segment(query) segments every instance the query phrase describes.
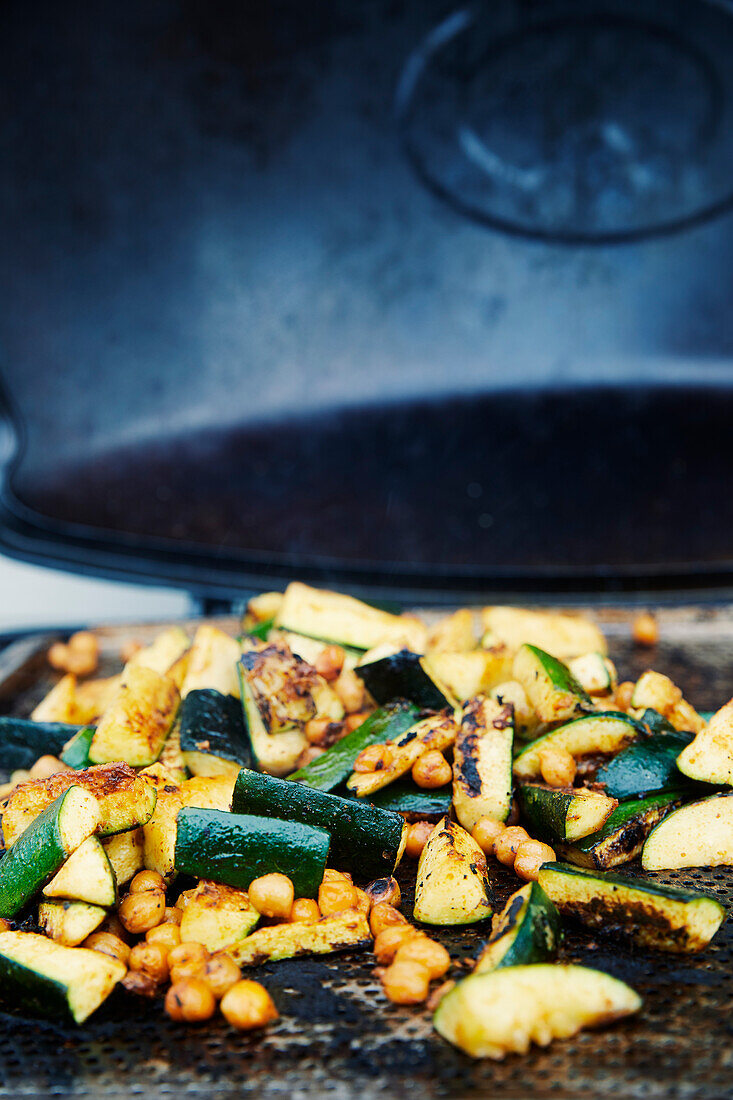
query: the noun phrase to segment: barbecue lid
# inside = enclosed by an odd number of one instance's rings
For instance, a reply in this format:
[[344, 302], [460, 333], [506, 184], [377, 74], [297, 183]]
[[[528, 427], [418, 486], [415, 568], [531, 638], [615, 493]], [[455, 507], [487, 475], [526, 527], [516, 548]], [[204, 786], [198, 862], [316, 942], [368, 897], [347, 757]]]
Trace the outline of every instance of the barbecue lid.
[[1, 364], [11, 433], [0, 523], [0, 541], [9, 554], [75, 569], [228, 593], [296, 575], [365, 589], [445, 592], [712, 585], [731, 581], [733, 501], [726, 478], [733, 462], [732, 271], [733, 21], [728, 5], [647, 0], [506, 0], [462, 6], [454, 0], [339, 2], [189, 0], [80, 3], [9, 3], [2, 10], [0, 208]]

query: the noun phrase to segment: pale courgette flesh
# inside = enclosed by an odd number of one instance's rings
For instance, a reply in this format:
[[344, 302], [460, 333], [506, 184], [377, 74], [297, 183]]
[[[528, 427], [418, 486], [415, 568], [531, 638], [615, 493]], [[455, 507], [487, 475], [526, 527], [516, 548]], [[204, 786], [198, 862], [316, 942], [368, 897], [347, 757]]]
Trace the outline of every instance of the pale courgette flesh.
[[414, 920], [433, 925], [457, 925], [474, 923], [490, 916], [492, 911], [491, 896], [486, 860], [483, 851], [466, 830], [456, 823], [444, 818], [436, 826], [425, 845], [418, 864], [415, 897]]
[[454, 746], [453, 767], [453, 802], [457, 819], [464, 828], [471, 831], [483, 816], [496, 821], [505, 821], [510, 811], [512, 799], [512, 758], [514, 731], [513, 710], [511, 706], [504, 706], [485, 696], [478, 696], [469, 701], [464, 709]]
[[685, 867], [700, 867], [733, 866], [733, 791], [714, 795], [682, 807], [671, 813], [654, 828], [645, 843], [642, 854], [642, 866], [648, 870], [675, 869]]
[[609, 754], [617, 752], [626, 745], [646, 735], [646, 730], [640, 723], [621, 712], [608, 711], [589, 715], [564, 724], [531, 742], [515, 757], [513, 769], [515, 776], [523, 780], [538, 778], [541, 774], [540, 762], [542, 753], [548, 749], [563, 748], [575, 757], [598, 754]]
[[477, 957], [474, 973], [480, 973], [505, 967], [545, 962], [555, 957], [562, 934], [559, 913], [537, 882], [530, 882], [510, 896], [501, 912], [494, 917], [491, 936]]
[[332, 916], [325, 917], [313, 924], [301, 923], [290, 923], [257, 930], [230, 947], [227, 952], [240, 967], [253, 966], [309, 954], [322, 954], [364, 947], [371, 944], [372, 939], [368, 922], [363, 913], [353, 908]]

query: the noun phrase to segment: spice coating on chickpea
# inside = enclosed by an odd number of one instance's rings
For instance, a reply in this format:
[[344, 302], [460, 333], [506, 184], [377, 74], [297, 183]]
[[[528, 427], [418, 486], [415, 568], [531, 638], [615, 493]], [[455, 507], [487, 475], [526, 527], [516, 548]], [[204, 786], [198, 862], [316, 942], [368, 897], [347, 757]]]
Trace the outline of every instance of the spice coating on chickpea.
[[317, 655], [314, 665], [315, 669], [322, 677], [328, 681], [336, 680], [339, 676], [343, 668], [345, 657], [345, 652], [342, 647], [335, 645], [328, 645]]
[[530, 839], [521, 843], [516, 850], [514, 864], [514, 871], [518, 876], [526, 881], [537, 881], [540, 869], [544, 863], [556, 861], [556, 854], [550, 846], [542, 842]]
[[412, 768], [412, 778], [416, 785], [424, 789], [435, 789], [446, 785], [452, 780], [452, 769], [441, 752], [437, 750], [430, 750], [419, 757]]
[[402, 944], [420, 934], [412, 925], [406, 924], [387, 926], [378, 934], [374, 941], [373, 950], [378, 962], [382, 965], [387, 965], [391, 963]]
[[505, 829], [496, 840], [494, 844], [494, 855], [498, 861], [507, 866], [513, 866], [516, 852], [517, 849], [522, 842], [531, 838], [523, 827], [519, 826], [512, 826]]
[[165, 881], [159, 873], [151, 870], [142, 870], [135, 875], [131, 881], [128, 889], [131, 894], [144, 892], [152, 890], [160, 890], [165, 891]]
[[333, 683], [333, 687], [341, 702], [347, 714], [359, 712], [363, 708], [365, 695], [363, 683], [353, 670], [344, 669]]
[[393, 758], [393, 751], [387, 743], [383, 745], [375, 745], [369, 746], [360, 752], [356, 758], [353, 765], [353, 771], [356, 773], [370, 773], [375, 771], [384, 770], [391, 762]]
[[407, 918], [397, 909], [388, 903], [384, 902], [380, 902], [372, 907], [370, 915], [370, 926], [372, 933], [375, 937], [386, 928], [391, 926], [408, 924]]
[[261, 915], [271, 918], [289, 919], [294, 899], [294, 889], [292, 881], [285, 875], [278, 873], [271, 873], [253, 880], [248, 889], [248, 896], [251, 904]]
[[224, 952], [219, 952], [206, 961], [202, 970], [200, 976], [209, 986], [217, 999], [221, 999], [229, 989], [241, 979], [241, 970], [230, 956]]
[[553, 788], [562, 788], [572, 786], [577, 770], [577, 765], [572, 755], [564, 748], [559, 747], [545, 749], [540, 755], [539, 762], [543, 781]]
[[81, 946], [110, 956], [127, 965], [130, 954], [130, 947], [118, 937], [108, 932], [95, 932], [86, 938]]
[[478, 843], [486, 855], [494, 855], [494, 846], [497, 839], [504, 831], [506, 827], [504, 823], [495, 821], [487, 817], [483, 817], [477, 823], [471, 833], [472, 838]]
[[209, 952], [202, 944], [191, 942], [183, 942], [170, 950], [167, 959], [170, 972], [171, 981], [175, 982], [198, 975], [209, 957]]
[[200, 1022], [209, 1018], [214, 1014], [216, 1007], [216, 1000], [211, 990], [206, 982], [199, 978], [192, 977], [184, 981], [177, 981], [168, 989], [165, 999], [165, 1011], [173, 1020], [191, 1023]]
[[165, 894], [159, 890], [147, 890], [141, 893], [128, 894], [119, 905], [118, 911], [119, 919], [126, 930], [134, 935], [142, 934], [161, 923], [165, 912]]
[[161, 944], [142, 942], [137, 944], [131, 949], [128, 963], [130, 970], [139, 971], [146, 974], [155, 982], [161, 983], [167, 980], [169, 974], [168, 957], [168, 950]]
[[426, 968], [431, 980], [443, 977], [450, 967], [451, 960], [448, 951], [439, 943], [422, 934], [419, 934], [400, 945], [395, 956], [395, 962], [400, 963], [406, 961], [415, 962]]
[[322, 916], [330, 916], [348, 909], [356, 907], [357, 897], [355, 888], [346, 880], [340, 881], [323, 881], [318, 891], [318, 905]]
[[266, 989], [258, 983], [250, 980], [242, 980], [233, 985], [226, 993], [220, 1003], [221, 1012], [232, 1026], [240, 1030], [249, 1030], [262, 1027], [278, 1018], [278, 1011]]
[[406, 1005], [420, 1003], [426, 1000], [429, 990], [430, 975], [428, 970], [419, 963], [409, 960], [399, 962], [396, 960], [379, 974], [386, 997], [394, 1003]]
[[630, 681], [624, 681], [618, 685], [615, 694], [615, 705], [618, 710], [625, 712], [629, 710], [634, 692], [635, 686], [634, 682]]
[[406, 837], [405, 849], [405, 853], [408, 858], [415, 859], [419, 859], [426, 844], [428, 839], [435, 827], [433, 823], [425, 821], [418, 821], [408, 826]]
[[369, 896], [373, 904], [378, 904], [384, 901], [398, 909], [401, 903], [401, 893], [399, 885], [397, 881], [393, 876], [373, 880], [366, 888], [366, 892]]
[[146, 997], [151, 999], [157, 996], [159, 989], [158, 984], [149, 975], [139, 971], [129, 970], [121, 982], [121, 986], [128, 992], [138, 996]]
[[634, 643], [639, 646], [646, 647], [652, 647], [657, 644], [659, 637], [659, 630], [657, 620], [652, 614], [645, 612], [636, 616], [632, 625], [632, 635]]
[[294, 901], [291, 911], [290, 919], [292, 923], [315, 923], [320, 919], [321, 915], [317, 902], [313, 899], [307, 898], [299, 898]]

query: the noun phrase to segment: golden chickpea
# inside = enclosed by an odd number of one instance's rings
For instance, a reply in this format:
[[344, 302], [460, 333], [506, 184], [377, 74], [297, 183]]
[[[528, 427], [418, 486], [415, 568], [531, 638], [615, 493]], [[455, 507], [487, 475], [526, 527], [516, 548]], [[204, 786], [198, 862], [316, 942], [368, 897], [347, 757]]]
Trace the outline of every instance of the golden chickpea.
[[631, 708], [631, 703], [635, 688], [635, 683], [631, 681], [624, 681], [618, 685], [615, 694], [615, 705], [619, 711], [626, 712]]
[[233, 985], [240, 981], [241, 977], [240, 969], [231, 957], [224, 952], [218, 952], [205, 962], [200, 976], [209, 986], [215, 997], [220, 1000]]
[[241, 980], [231, 987], [223, 997], [220, 1004], [221, 1012], [232, 1026], [240, 1030], [249, 1030], [262, 1027], [278, 1018], [278, 1012], [267, 990], [259, 983], [249, 980]]
[[174, 983], [198, 976], [209, 957], [209, 953], [204, 945], [194, 942], [183, 942], [171, 949], [168, 953], [167, 959], [170, 972], [170, 980]]
[[169, 923], [171, 924], [180, 925], [183, 914], [183, 910], [177, 907], [166, 907], [164, 914], [164, 923]]
[[33, 765], [30, 770], [30, 778], [34, 780], [39, 780], [48, 778], [53, 775], [70, 770], [63, 762], [56, 757], [51, 755], [43, 755]]
[[431, 822], [423, 821], [418, 821], [408, 826], [405, 848], [405, 853], [408, 858], [415, 859], [419, 859], [426, 844], [428, 839], [435, 827]]
[[147, 997], [152, 999], [157, 996], [159, 989], [158, 983], [153, 980], [149, 975], [139, 971], [135, 971], [129, 970], [120, 983], [126, 991], [135, 995]]
[[158, 983], [166, 982], [169, 974], [168, 957], [168, 950], [160, 943], [140, 942], [131, 949], [128, 964], [130, 970], [139, 971], [147, 975], [154, 981]]
[[452, 780], [452, 769], [441, 752], [437, 750], [431, 750], [422, 754], [412, 767], [412, 777], [415, 784], [424, 789], [433, 789], [444, 786]]
[[352, 732], [363, 724], [371, 714], [372, 710], [363, 710], [347, 716], [346, 723], [347, 731]]
[[128, 889], [130, 894], [140, 893], [155, 890], [165, 891], [165, 882], [162, 876], [158, 872], [150, 870], [142, 870], [135, 875], [131, 881]]
[[427, 969], [431, 980], [443, 977], [450, 967], [450, 956], [447, 950], [439, 943], [424, 935], [419, 934], [400, 945], [396, 953], [394, 961], [400, 963], [407, 961], [417, 963]]
[[477, 823], [471, 833], [472, 837], [479, 845], [486, 855], [494, 855], [494, 845], [497, 839], [504, 831], [506, 827], [504, 823], [495, 821], [487, 817], [482, 817]]
[[119, 919], [116, 912], [111, 911], [106, 916], [96, 931], [98, 932], [108, 932], [121, 939], [123, 942], [128, 943], [130, 935], [124, 927]]
[[370, 926], [372, 934], [376, 937], [386, 928], [395, 925], [403, 925], [408, 923], [406, 917], [397, 909], [385, 902], [381, 902], [372, 906], [370, 917]]
[[99, 650], [99, 644], [95, 635], [88, 631], [80, 631], [73, 634], [69, 639], [68, 644], [70, 648], [79, 652], [98, 654]]
[[354, 887], [356, 898], [355, 908], [362, 912], [366, 917], [369, 914], [372, 903], [372, 899], [366, 891], [360, 888]]
[[164, 922], [146, 932], [145, 939], [147, 943], [153, 943], [162, 947], [168, 952], [173, 948], [179, 945], [181, 941], [180, 928], [178, 925], [171, 922]]
[[355, 888], [346, 880], [339, 881], [324, 881], [319, 888], [318, 899], [318, 904], [321, 914], [325, 917], [356, 907], [357, 899]]
[[430, 975], [428, 970], [419, 963], [409, 960], [399, 962], [395, 960], [390, 966], [383, 970], [380, 976], [384, 991], [389, 1000], [395, 1003], [404, 1005], [421, 1003], [426, 1000], [429, 990]]
[[559, 747], [542, 751], [539, 760], [542, 777], [546, 784], [554, 788], [560, 788], [572, 786], [577, 770], [574, 758], [566, 749]]
[[324, 869], [322, 881], [324, 882], [345, 881], [353, 885], [353, 878], [351, 873], [341, 871], [328, 867]]
[[119, 919], [127, 931], [135, 935], [141, 935], [162, 922], [165, 910], [165, 894], [160, 890], [146, 890], [145, 892], [128, 894], [119, 905], [118, 910]]
[[373, 950], [379, 964], [388, 966], [393, 960], [399, 947], [404, 943], [420, 934], [412, 925], [406, 924], [387, 926], [377, 936], [374, 942]]
[[118, 937], [109, 932], [95, 932], [86, 938], [81, 946], [110, 956], [127, 965], [130, 954], [130, 947]]
[[365, 694], [363, 683], [353, 670], [343, 669], [338, 677], [333, 683], [333, 687], [340, 700], [347, 714], [357, 713], [364, 708]]
[[200, 978], [191, 977], [186, 980], [176, 982], [168, 989], [165, 999], [165, 1011], [173, 1020], [194, 1023], [209, 1019], [214, 1014], [216, 1007], [216, 1000], [208, 984]]
[[634, 643], [639, 646], [646, 647], [652, 647], [657, 644], [659, 637], [659, 630], [656, 618], [647, 611], [636, 616], [633, 621], [632, 628], [632, 635]]
[[249, 901], [262, 916], [289, 920], [294, 899], [294, 889], [292, 881], [286, 876], [280, 873], [270, 873], [253, 880], [248, 889]]
[[345, 651], [339, 645], [327, 645], [316, 658], [314, 666], [316, 670], [322, 677], [328, 681], [332, 681], [337, 679], [342, 670], [345, 658]]
[[399, 885], [396, 879], [392, 876], [375, 880], [366, 887], [366, 892], [370, 897], [372, 904], [378, 904], [384, 901], [398, 909], [401, 903], [401, 893]]
[[517, 826], [512, 826], [505, 829], [495, 841], [494, 846], [494, 855], [498, 861], [507, 866], [513, 866], [516, 851], [520, 843], [530, 839], [529, 835], [523, 827]]
[[368, 746], [359, 753], [354, 762], [353, 769], [355, 773], [368, 773], [386, 769], [393, 759], [393, 752], [388, 744]]
[[291, 923], [306, 923], [311, 924], [316, 922], [320, 919], [321, 915], [317, 902], [313, 899], [307, 898], [299, 898], [294, 901], [291, 911], [290, 919]]
[[526, 881], [537, 881], [540, 869], [544, 863], [556, 861], [556, 855], [553, 849], [548, 845], [536, 840], [528, 840], [522, 842], [516, 849], [514, 864], [514, 870], [517, 875]]
[[50, 666], [60, 671], [67, 671], [67, 661], [69, 654], [69, 649], [67, 645], [58, 641], [50, 647], [47, 653], [47, 658]]
[[332, 724], [330, 719], [326, 718], [315, 718], [310, 720], [305, 724], [304, 733], [309, 744], [319, 746], [324, 745], [328, 739], [329, 729]]

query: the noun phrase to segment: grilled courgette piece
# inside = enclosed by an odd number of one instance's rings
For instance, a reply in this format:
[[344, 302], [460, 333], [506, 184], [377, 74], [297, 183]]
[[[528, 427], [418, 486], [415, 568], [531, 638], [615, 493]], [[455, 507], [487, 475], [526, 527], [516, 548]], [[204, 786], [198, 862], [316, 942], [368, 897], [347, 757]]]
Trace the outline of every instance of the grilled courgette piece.
[[44, 698], [35, 707], [30, 716], [32, 721], [40, 723], [56, 723], [82, 725], [78, 720], [78, 711], [76, 697], [77, 680], [75, 675], [68, 673], [61, 678]]
[[[398, 813], [407, 821], [437, 821], [450, 813], [453, 797], [451, 784], [435, 789], [426, 789], [417, 786], [411, 778], [404, 778], [369, 796], [369, 803], [378, 808]], [[345, 794], [355, 797], [347, 788], [343, 788]]]
[[259, 929], [226, 950], [239, 966], [252, 966], [309, 954], [322, 954], [368, 946], [372, 941], [368, 921], [361, 911], [350, 909], [310, 924], [298, 922]]
[[646, 730], [641, 724], [624, 713], [611, 711], [593, 714], [565, 724], [532, 741], [515, 758], [513, 767], [514, 775], [523, 780], [535, 779], [541, 775], [540, 758], [545, 749], [563, 748], [576, 757], [592, 754], [608, 754], [617, 752], [628, 744], [640, 737], [646, 736]]
[[122, 887], [133, 878], [136, 873], [144, 868], [144, 839], [143, 828], [139, 827], [103, 839], [102, 844], [114, 872], [115, 879], [118, 887]]
[[177, 817], [179, 810], [186, 806], [227, 811], [230, 807], [234, 781], [231, 776], [195, 777], [180, 784], [173, 782], [169, 776], [148, 773], [148, 781], [155, 784], [158, 796], [155, 812], [143, 829], [144, 843], [144, 868], [157, 871], [169, 882], [175, 875], [175, 850], [177, 831]]
[[481, 973], [505, 967], [544, 962], [554, 958], [562, 935], [559, 913], [537, 882], [531, 882], [511, 895], [501, 912], [494, 918], [491, 936], [477, 958], [474, 973]]
[[527, 1053], [532, 1042], [545, 1047], [553, 1040], [568, 1038], [586, 1028], [603, 1026], [639, 1011], [642, 1000], [629, 986], [603, 972], [573, 965], [539, 964], [529, 966], [510, 967], [470, 976], [459, 983], [442, 999], [434, 1016], [434, 1026], [443, 1037], [472, 1057], [502, 1059], [507, 1053]]
[[696, 867], [733, 866], [733, 790], [706, 798], [682, 807], [671, 813], [653, 829], [645, 843], [642, 854], [642, 866], [648, 870], [655, 870]]
[[244, 724], [240, 700], [230, 695], [223, 695], [214, 689], [195, 689], [188, 693], [182, 703], [180, 717], [180, 745], [185, 765], [193, 775], [210, 776], [221, 774], [237, 774], [241, 767], [252, 767], [252, 756]]
[[26, 905], [55, 874], [72, 853], [97, 829], [99, 822], [99, 806], [96, 799], [80, 787], [72, 786], [62, 793], [36, 817], [0, 861], [0, 917], [13, 917]]
[[596, 651], [605, 654], [607, 650], [605, 638], [598, 628], [589, 620], [580, 616], [502, 606], [485, 607], [482, 612], [482, 624], [484, 633], [481, 644], [487, 648], [503, 644], [514, 653], [525, 643], [539, 647], [563, 660]]
[[306, 722], [315, 717], [317, 708], [312, 690], [316, 677], [315, 669], [295, 656], [285, 647], [280, 645], [268, 645], [247, 651], [243, 654], [238, 666], [245, 723], [253, 755], [260, 769], [274, 775], [283, 776], [293, 771], [296, 761], [307, 744], [303, 728]]
[[118, 960], [98, 952], [77, 947], [73, 948], [58, 944], [42, 935], [17, 931], [0, 932], [0, 994], [6, 1003], [16, 1008], [34, 1011], [46, 1016], [69, 1016], [78, 1024], [83, 1023], [103, 1002], [126, 973], [126, 966]]
[[30, 768], [41, 755], [48, 754], [59, 755], [68, 741], [80, 732], [80, 726], [57, 722], [40, 722], [3, 715], [0, 719], [0, 750], [2, 754], [2, 766], [5, 771]]
[[576, 841], [600, 830], [617, 805], [617, 801], [600, 792], [584, 788], [553, 788], [540, 784], [522, 784], [516, 789], [523, 819], [534, 835], [551, 843]]
[[445, 683], [441, 683], [428, 658], [405, 648], [394, 653], [387, 644], [385, 653], [381, 648], [367, 653], [368, 661], [358, 663], [354, 670], [363, 682], [368, 692], [377, 703], [384, 705], [396, 699], [403, 698], [424, 709], [439, 711], [445, 708], [456, 709], [460, 703]]
[[106, 908], [78, 901], [57, 900], [42, 902], [38, 908], [38, 924], [50, 939], [67, 947], [77, 946], [100, 925], [107, 915]]
[[151, 644], [137, 651], [126, 663], [124, 672], [126, 676], [132, 669], [143, 667], [154, 671], [162, 675], [166, 675], [188, 649], [190, 645], [190, 640], [185, 630], [179, 626], [172, 626], [158, 633]]
[[427, 638], [427, 631], [423, 624], [414, 618], [398, 616], [376, 608], [347, 595], [326, 590], [316, 589], [294, 581], [287, 587], [275, 618], [275, 624], [279, 628], [346, 647], [367, 650], [382, 642], [404, 640], [423, 653]]
[[19, 836], [38, 815], [64, 791], [75, 785], [81, 787], [95, 797], [99, 806], [98, 835], [106, 835], [134, 828], [148, 821], [155, 807], [156, 795], [154, 788], [125, 764], [109, 764], [91, 767], [77, 772], [60, 772], [46, 779], [33, 781], [16, 788], [9, 797], [1, 820], [5, 847], [10, 848]]
[[673, 731], [642, 739], [628, 746], [607, 763], [599, 768], [595, 775], [595, 782], [603, 786], [609, 795], [621, 800], [640, 797], [668, 790], [677, 790], [686, 785], [686, 779], [677, 766], [677, 757], [692, 740], [693, 734]]
[[555, 657], [536, 646], [525, 644], [518, 651], [513, 662], [513, 676], [522, 686], [540, 721], [546, 723], [565, 722], [593, 709], [592, 699], [572, 675], [566, 665]]
[[236, 670], [241, 651], [239, 643], [223, 631], [204, 622], [196, 631], [189, 655], [186, 675], [181, 688], [181, 698], [185, 698], [192, 690], [213, 689], [224, 695], [239, 695], [239, 685]]
[[474, 923], [492, 914], [491, 899], [486, 860], [483, 851], [466, 830], [444, 817], [433, 830], [422, 853], [418, 864], [415, 897], [414, 916], [417, 921], [435, 925], [454, 925]]
[[110, 907], [117, 903], [117, 882], [111, 862], [106, 851], [98, 839], [92, 835], [77, 848], [43, 889], [44, 896], [78, 901], [97, 906]]
[[329, 833], [306, 824], [197, 808], [184, 808], [178, 812], [175, 848], [175, 867], [179, 871], [246, 890], [254, 878], [273, 872], [283, 873], [292, 880], [297, 897], [315, 897], [323, 878], [330, 841]]
[[201, 880], [187, 902], [181, 921], [181, 942], [192, 942], [201, 943], [212, 953], [228, 947], [247, 936], [259, 921], [259, 914], [250, 903], [246, 892], [224, 884]]
[[453, 802], [456, 816], [461, 825], [470, 832], [483, 816], [496, 821], [505, 821], [509, 813], [512, 799], [512, 756], [514, 731], [512, 706], [504, 706], [485, 696], [477, 696], [469, 701], [464, 710], [454, 746], [453, 767]]
[[232, 812], [301, 823], [325, 830], [331, 837], [330, 858], [333, 866], [352, 873], [360, 881], [366, 882], [377, 877], [391, 875], [401, 854], [404, 823], [399, 814], [364, 803], [244, 769], [237, 776], [232, 799]]
[[394, 740], [389, 742], [390, 752], [389, 762], [382, 768], [374, 772], [362, 773], [354, 773], [347, 781], [347, 788], [354, 791], [359, 798], [370, 796], [409, 772], [419, 757], [429, 750], [443, 751], [454, 744], [458, 732], [458, 728], [452, 713], [444, 712], [417, 722]]
[[617, 685], [617, 676], [616, 669], [612, 661], [601, 653], [587, 653], [567, 661], [567, 666], [571, 674], [591, 697], [611, 695], [615, 690]]
[[487, 692], [511, 676], [513, 658], [506, 650], [494, 651], [481, 649], [468, 652], [430, 652], [426, 659], [428, 671], [435, 680], [446, 687], [454, 698], [462, 702], [475, 696]]
[[75, 770], [81, 770], [90, 766], [89, 754], [95, 731], [95, 726], [87, 726], [79, 728], [65, 744], [59, 757], [66, 766]]
[[176, 716], [180, 700], [176, 685], [165, 676], [139, 665], [126, 673], [118, 693], [99, 721], [89, 751], [90, 760], [97, 764], [123, 761], [134, 767], [142, 767], [152, 764], [158, 757]]
[[515, 737], [525, 741], [536, 737], [540, 723], [533, 709], [521, 684], [515, 680], [508, 680], [499, 684], [489, 692], [490, 697], [502, 705], [512, 705], [513, 711]]
[[715, 898], [698, 891], [683, 890], [620, 875], [601, 874], [564, 863], [545, 863], [539, 871], [539, 884], [563, 915], [575, 919], [594, 930], [631, 939], [642, 946], [677, 953], [701, 951], [710, 942], [726, 915], [725, 909]]
[[712, 716], [707, 727], [698, 732], [691, 744], [682, 749], [677, 761], [678, 769], [691, 779], [711, 783], [733, 785], [733, 699]]
[[635, 859], [641, 852], [646, 839], [654, 827], [684, 799], [685, 793], [669, 791], [621, 803], [610, 815], [601, 829], [570, 844], [559, 843], [558, 849], [564, 857], [579, 866], [605, 871]]

